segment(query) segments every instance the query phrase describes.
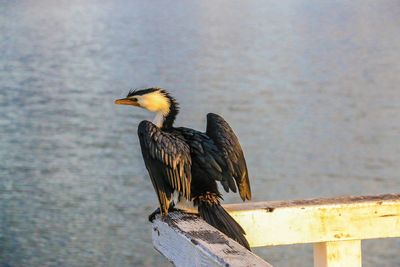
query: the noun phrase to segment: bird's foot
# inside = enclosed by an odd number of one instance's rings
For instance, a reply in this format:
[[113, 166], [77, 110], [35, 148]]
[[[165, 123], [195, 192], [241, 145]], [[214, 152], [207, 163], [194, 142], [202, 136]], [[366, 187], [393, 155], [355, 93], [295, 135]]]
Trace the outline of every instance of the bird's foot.
[[148, 220], [151, 222], [153, 222], [155, 218], [156, 215], [161, 213], [160, 210], [160, 208], [157, 208], [156, 210], [149, 215]]
[[[157, 208], [155, 211], [150, 214], [148, 218], [150, 222], [153, 222], [157, 214], [161, 214], [160, 208]], [[172, 203], [168, 209], [168, 212], [171, 212], [175, 210], [174, 207], [174, 206]], [[165, 217], [168, 213], [167, 214], [163, 214]]]

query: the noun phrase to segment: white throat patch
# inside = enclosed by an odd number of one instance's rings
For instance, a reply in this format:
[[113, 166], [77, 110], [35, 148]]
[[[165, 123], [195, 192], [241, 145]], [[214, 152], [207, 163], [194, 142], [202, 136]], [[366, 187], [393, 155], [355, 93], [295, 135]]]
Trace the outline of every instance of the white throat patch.
[[154, 124], [159, 128], [161, 128], [164, 122], [165, 118], [163, 113], [162, 112], [158, 112], [154, 118], [152, 122]]

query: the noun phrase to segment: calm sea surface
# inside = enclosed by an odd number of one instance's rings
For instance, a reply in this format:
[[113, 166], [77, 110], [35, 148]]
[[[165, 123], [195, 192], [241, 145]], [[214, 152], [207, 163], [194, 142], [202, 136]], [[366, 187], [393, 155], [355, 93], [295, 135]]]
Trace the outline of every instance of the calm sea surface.
[[[181, 103], [181, 113], [176, 124], [204, 130], [207, 111], [221, 114], [235, 130], [241, 141], [247, 159], [255, 201], [389, 193], [400, 192], [400, 1], [186, 1], [0, 1], [0, 266], [171, 266], [151, 245], [151, 226], [146, 216], [157, 207], [157, 202], [140, 154], [136, 131], [139, 122], [144, 119], [152, 119], [153, 115], [143, 110], [113, 105], [113, 100], [124, 96], [131, 87], [160, 86], [169, 90]], [[400, 266], [400, 239], [363, 242], [363, 266]], [[258, 254], [277, 266], [311, 266], [313, 248], [309, 245], [254, 249]], [[238, 195], [225, 195], [226, 203], [240, 202]]]

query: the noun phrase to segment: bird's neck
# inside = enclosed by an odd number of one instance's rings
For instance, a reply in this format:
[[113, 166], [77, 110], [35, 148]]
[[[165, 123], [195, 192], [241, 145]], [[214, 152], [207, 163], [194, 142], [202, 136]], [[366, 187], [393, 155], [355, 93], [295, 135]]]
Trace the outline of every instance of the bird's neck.
[[159, 128], [162, 128], [163, 124], [165, 120], [164, 114], [162, 112], [158, 112], [154, 118], [152, 122], [154, 124]]
[[170, 104], [168, 110], [166, 111], [161, 111], [157, 112], [155, 118], [153, 119], [153, 123], [158, 127], [161, 129], [166, 130], [173, 128], [173, 124], [179, 111], [179, 109], [178, 104], [174, 98], [168, 95], [166, 95]]

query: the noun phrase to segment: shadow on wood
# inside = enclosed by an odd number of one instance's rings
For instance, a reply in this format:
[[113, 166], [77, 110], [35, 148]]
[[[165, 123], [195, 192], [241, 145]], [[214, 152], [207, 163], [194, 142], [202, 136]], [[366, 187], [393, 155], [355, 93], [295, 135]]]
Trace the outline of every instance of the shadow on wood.
[[153, 223], [153, 230], [152, 234], [154, 247], [169, 260], [177, 266], [187, 267], [194, 266], [266, 266], [264, 267], [272, 266], [260, 258], [204, 221], [197, 216], [185, 214], [178, 212], [171, 212], [167, 218], [160, 219], [159, 215]]

